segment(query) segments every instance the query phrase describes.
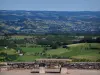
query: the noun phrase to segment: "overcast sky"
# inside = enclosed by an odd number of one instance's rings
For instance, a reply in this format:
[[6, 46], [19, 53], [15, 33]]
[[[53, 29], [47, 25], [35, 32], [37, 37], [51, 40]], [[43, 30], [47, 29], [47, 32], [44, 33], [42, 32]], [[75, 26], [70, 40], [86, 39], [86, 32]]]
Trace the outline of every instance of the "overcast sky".
[[100, 11], [100, 0], [0, 0], [0, 10], [37, 10], [44, 11], [42, 10], [52, 11], [50, 10], [55, 11]]

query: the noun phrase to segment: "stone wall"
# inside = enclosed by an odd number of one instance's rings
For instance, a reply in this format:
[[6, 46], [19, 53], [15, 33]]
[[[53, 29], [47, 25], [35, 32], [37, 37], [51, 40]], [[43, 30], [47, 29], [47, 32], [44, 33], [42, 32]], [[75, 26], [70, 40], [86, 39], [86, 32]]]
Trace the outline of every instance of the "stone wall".
[[72, 63], [68, 63], [63, 65], [63, 66], [68, 68], [69, 69], [100, 69], [100, 63], [90, 62], [75, 62], [77, 63], [74, 62]]
[[[96, 63], [98, 62], [74, 62], [70, 63], [67, 63], [62, 65], [62, 67], [67, 67], [69, 69], [98, 69], [99, 71], [100, 67], [100, 62]], [[22, 62], [24, 63], [8, 63], [7, 65], [11, 67], [13, 69], [30, 69], [37, 68], [38, 69], [39, 68], [39, 64], [33, 63], [26, 63]]]

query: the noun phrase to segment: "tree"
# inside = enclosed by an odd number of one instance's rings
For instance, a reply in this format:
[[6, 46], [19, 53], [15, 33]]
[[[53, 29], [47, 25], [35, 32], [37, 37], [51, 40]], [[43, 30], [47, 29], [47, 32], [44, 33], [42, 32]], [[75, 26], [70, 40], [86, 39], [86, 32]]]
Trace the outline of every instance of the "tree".
[[1, 52], [0, 55], [0, 57], [3, 57], [3, 59], [0, 59], [0, 61], [6, 61], [7, 55], [7, 53]]
[[96, 61], [96, 62], [100, 62], [100, 59], [99, 59], [97, 60]]
[[59, 46], [57, 42], [53, 42], [53, 44], [51, 46], [52, 49], [57, 49]]
[[49, 49], [46, 47], [44, 47], [44, 51], [47, 51]]
[[6, 57], [7, 55], [7, 53], [1, 52], [0, 55], [2, 57]]
[[58, 47], [58, 45], [57, 44], [53, 44], [52, 46], [51, 44], [52, 49], [57, 49]]
[[15, 42], [16, 41], [10, 40], [9, 41], [8, 47], [10, 48], [14, 48], [14, 50], [17, 46]]

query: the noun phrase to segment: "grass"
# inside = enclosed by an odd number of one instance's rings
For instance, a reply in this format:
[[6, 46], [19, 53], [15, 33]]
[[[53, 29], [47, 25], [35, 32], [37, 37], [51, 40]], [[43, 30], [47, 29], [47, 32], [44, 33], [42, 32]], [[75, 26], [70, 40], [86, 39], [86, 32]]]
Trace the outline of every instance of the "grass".
[[33, 36], [29, 36], [19, 35], [10, 36], [13, 38], [11, 39], [22, 39], [27, 38], [31, 38]]
[[16, 54], [16, 50], [12, 49], [3, 49], [3, 47], [1, 51], [0, 49], [0, 54], [2, 52], [6, 53], [10, 55]]
[[[34, 61], [35, 59], [42, 58], [40, 56], [28, 55], [24, 54], [23, 56], [20, 56], [17, 58], [18, 59], [14, 61], [25, 61], [29, 62], [30, 61]], [[35, 48], [25, 47], [21, 47], [21, 49], [25, 52], [29, 54], [42, 52], [43, 48], [41, 47], [35, 47], [37, 48], [33, 47]]]
[[66, 52], [69, 52], [69, 50], [65, 48], [60, 48], [56, 49], [49, 50], [45, 53], [49, 54], [54, 55], [59, 55]]
[[[67, 57], [75, 58], [80, 59], [84, 59], [82, 58], [88, 59], [94, 61], [98, 60], [99, 58], [100, 60], [100, 53], [99, 55], [100, 49], [100, 44], [98, 43], [79, 43], [81, 44], [76, 44], [68, 45], [70, 49], [59, 48], [54, 50], [55, 49], [47, 51], [47, 54], [53, 55], [57, 55]], [[93, 48], [93, 49], [92, 50], [92, 48]]]
[[76, 56], [72, 56], [72, 58], [83, 59], [88, 59], [93, 61], [97, 61], [95, 60], [100, 59], [100, 55], [93, 56], [91, 55], [80, 55]]
[[[96, 60], [100, 59], [100, 44], [98, 43], [82, 43], [78, 44], [74, 44], [68, 45], [69, 49], [63, 48], [62, 47], [55, 49], [47, 50], [46, 53], [51, 55], [55, 55], [67, 57], [79, 59], [84, 59], [82, 58], [88, 59], [92, 61], [96, 61]], [[21, 49], [26, 53], [22, 56], [14, 57], [12, 61], [34, 61], [34, 60], [40, 58], [44, 58], [39, 55], [32, 55], [33, 52], [33, 54], [36, 53], [41, 53], [43, 51], [43, 47], [35, 47], [37, 48], [33, 47], [35, 48], [25, 47], [21, 47]], [[14, 56], [15, 54], [16, 56], [16, 50], [12, 49], [7, 49], [7, 50], [3, 48], [5, 47], [0, 47], [0, 53], [3, 52], [7, 53], [9, 56], [10, 57]], [[27, 55], [28, 54], [30, 55]], [[15, 60], [14, 59], [15, 57]]]
[[25, 55], [23, 56], [18, 57], [15, 61], [21, 61], [30, 62], [36, 60], [34, 59], [42, 58], [39, 56], [34, 56], [30, 55], [30, 56]]
[[[0, 50], [1, 48], [0, 53], [3, 52], [8, 54], [9, 58], [13, 61], [33, 61], [38, 58], [40, 58], [40, 56], [26, 55], [16, 57], [18, 58], [14, 57], [17, 55], [15, 54], [19, 55], [15, 52], [17, 51], [13, 49], [4, 49], [4, 47], [1, 47]], [[40, 52], [44, 49], [42, 48], [30, 48], [22, 47], [22, 50], [25, 52], [29, 52], [30, 53], [35, 52], [33, 53]], [[5, 59], [2, 57], [0, 57], [0, 59]]]
[[35, 47], [37, 48], [33, 47], [35, 48], [25, 47], [21, 47], [21, 49], [25, 52], [32, 52], [37, 53], [38, 52], [42, 52], [43, 48], [41, 47]]

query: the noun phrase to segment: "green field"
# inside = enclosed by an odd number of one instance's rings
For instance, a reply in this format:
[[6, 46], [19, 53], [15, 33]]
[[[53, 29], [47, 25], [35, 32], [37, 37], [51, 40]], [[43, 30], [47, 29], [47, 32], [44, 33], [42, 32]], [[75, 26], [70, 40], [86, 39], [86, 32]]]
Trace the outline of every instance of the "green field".
[[60, 55], [66, 52], [69, 52], [69, 50], [65, 48], [60, 48], [56, 49], [52, 49], [47, 51], [47, 54], [54, 55]]
[[32, 48], [28, 47], [21, 47], [21, 49], [25, 52], [31, 52], [29, 53], [33, 52], [35, 53], [38, 52], [42, 52], [43, 48], [41, 47]]
[[25, 55], [23, 56], [18, 57], [15, 61], [23, 61], [30, 62], [35, 60], [36, 59], [42, 58], [40, 56], [36, 56], [28, 55], [30, 56]]
[[33, 36], [27, 36], [19, 35], [15, 35], [10, 37], [13, 39], [22, 39], [27, 38], [31, 38]]
[[[34, 48], [30, 47], [23, 47], [19, 48], [25, 53], [23, 56], [19, 56], [16, 50], [14, 49], [5, 49], [4, 47], [0, 47], [0, 53], [5, 52], [3, 53], [7, 53], [11, 60], [12, 61], [34, 61], [35, 59], [42, 58], [46, 58], [48, 55], [53, 56], [51, 55], [56, 55], [62, 57], [68, 57], [78, 59], [87, 59], [92, 61], [96, 61], [96, 60], [100, 59], [100, 44], [98, 43], [80, 43], [78, 44], [74, 44], [68, 45], [67, 44], [68, 48], [64, 48], [60, 47], [56, 49], [52, 49], [46, 50], [45, 54], [46, 52], [46, 54], [47, 55], [43, 56], [39, 54], [42, 53], [44, 49], [43, 47], [32, 47]], [[2, 59], [6, 57], [0, 56], [0, 59]]]
[[[33, 61], [38, 58], [40, 58], [40, 56], [32, 55], [30, 54], [35, 53], [37, 53], [42, 52], [43, 48], [37, 48], [39, 47], [35, 48], [31, 48], [25, 47], [21, 47], [22, 51], [23, 51], [26, 53], [22, 56], [18, 56], [17, 51], [14, 49], [6, 49], [3, 47], [0, 48], [1, 49], [0, 52], [1, 54], [3, 52], [8, 54], [11, 59], [11, 55], [12, 56], [12, 60], [14, 58], [13, 57], [17, 56], [18, 57], [13, 60], [11, 61]], [[5, 57], [0, 56], [0, 59]], [[27, 55], [28, 54], [30, 55]]]
[[[100, 60], [100, 52], [99, 54], [100, 50], [100, 44], [96, 43], [91, 43], [93, 44], [87, 43], [83, 43], [79, 44], [76, 44], [68, 45], [69, 49], [64, 48], [60, 48], [53, 50], [55, 49], [47, 51], [47, 54], [53, 55], [57, 55], [67, 57], [81, 59], [85, 58], [83, 59], [88, 59], [94, 61], [98, 60], [99, 58]], [[90, 48], [90, 46], [91, 46], [91, 47]]]

